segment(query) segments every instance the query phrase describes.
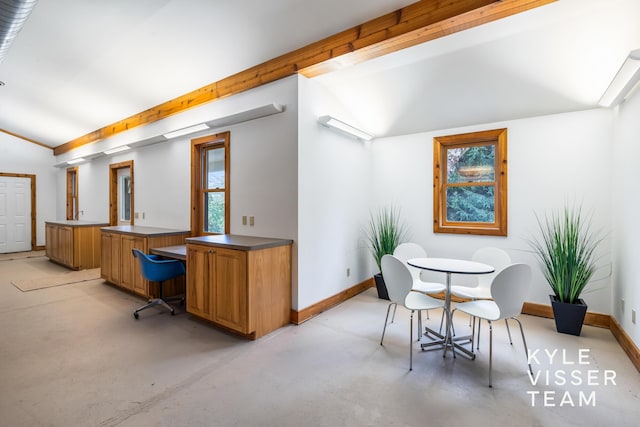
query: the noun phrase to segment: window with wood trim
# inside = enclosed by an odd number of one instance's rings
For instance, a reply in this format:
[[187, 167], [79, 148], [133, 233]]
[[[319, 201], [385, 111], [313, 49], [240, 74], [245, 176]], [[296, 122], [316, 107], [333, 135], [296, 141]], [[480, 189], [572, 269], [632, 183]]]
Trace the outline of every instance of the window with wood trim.
[[192, 208], [191, 225], [191, 231], [193, 235], [219, 234], [225, 234], [229, 232], [229, 220], [230, 172], [229, 168], [230, 162], [229, 150], [230, 142], [230, 132], [225, 132], [219, 134], [206, 136], [192, 140], [192, 154], [191, 163], [192, 167], [191, 204]]
[[78, 184], [78, 167], [72, 167], [66, 169], [66, 220], [78, 220], [79, 218]]
[[507, 128], [485, 131], [438, 137], [434, 137], [434, 232], [441, 233], [470, 234], [507, 236]]

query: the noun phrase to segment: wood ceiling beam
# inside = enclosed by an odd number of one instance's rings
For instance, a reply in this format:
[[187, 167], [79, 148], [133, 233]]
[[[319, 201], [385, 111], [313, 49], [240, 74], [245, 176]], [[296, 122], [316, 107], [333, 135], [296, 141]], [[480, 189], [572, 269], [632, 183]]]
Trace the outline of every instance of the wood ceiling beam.
[[553, 0], [423, 0], [313, 43], [200, 88], [53, 148], [54, 154], [59, 155], [80, 147], [112, 136], [130, 129], [157, 121], [205, 103], [231, 96], [298, 73], [311, 77], [335, 70], [338, 65], [332, 59], [340, 58], [340, 62], [351, 65], [457, 32], [554, 2]]
[[0, 132], [10, 135], [15, 137], [29, 142], [46, 148], [52, 150], [54, 150], [54, 148], [38, 141], [34, 140], [18, 134], [9, 131], [4, 129], [0, 128]]

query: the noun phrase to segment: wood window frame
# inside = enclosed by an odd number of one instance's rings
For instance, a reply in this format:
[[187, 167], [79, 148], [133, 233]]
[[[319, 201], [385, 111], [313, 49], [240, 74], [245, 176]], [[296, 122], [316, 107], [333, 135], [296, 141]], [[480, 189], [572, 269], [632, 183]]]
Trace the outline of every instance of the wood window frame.
[[79, 220], [79, 202], [78, 187], [79, 189], [78, 180], [78, 167], [71, 167], [66, 169], [66, 220]]
[[230, 230], [230, 131], [210, 135], [201, 137], [191, 140], [191, 222], [190, 226], [192, 236], [198, 236], [212, 234], [204, 232], [204, 205], [203, 200], [204, 182], [202, 174], [203, 172], [203, 149], [214, 146], [224, 147], [225, 151], [225, 218], [224, 233], [228, 234]]
[[[477, 235], [507, 236], [507, 128], [475, 132], [462, 134], [434, 137], [434, 151], [433, 162], [434, 180], [433, 185], [434, 233], [472, 234]], [[469, 147], [490, 144], [495, 144], [494, 185], [494, 223], [468, 222], [454, 222], [446, 220], [447, 158], [447, 149], [457, 147]]]
[[118, 192], [118, 170], [120, 169], [129, 168], [130, 176], [130, 225], [134, 225], [135, 212], [134, 207], [134, 164], [133, 160], [131, 160], [108, 165], [110, 168], [109, 189], [109, 221], [110, 225], [118, 225], [119, 221]]

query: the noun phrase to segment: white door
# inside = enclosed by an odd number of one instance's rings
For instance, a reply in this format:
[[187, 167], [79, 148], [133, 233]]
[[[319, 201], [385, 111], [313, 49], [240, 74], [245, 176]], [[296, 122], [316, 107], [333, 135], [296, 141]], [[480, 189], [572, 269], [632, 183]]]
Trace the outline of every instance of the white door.
[[31, 179], [22, 177], [12, 177], [0, 176], [0, 253], [5, 253], [27, 251], [32, 250], [31, 241]]

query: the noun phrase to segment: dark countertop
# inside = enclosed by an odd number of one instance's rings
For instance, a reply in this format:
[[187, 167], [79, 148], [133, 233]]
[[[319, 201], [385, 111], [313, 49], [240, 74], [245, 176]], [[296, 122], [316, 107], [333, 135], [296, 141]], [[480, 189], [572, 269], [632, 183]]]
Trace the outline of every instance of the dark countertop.
[[256, 250], [292, 244], [294, 240], [288, 239], [270, 238], [227, 234], [225, 235], [214, 235], [188, 238], [184, 240], [188, 244], [196, 244], [216, 247], [240, 250]]
[[174, 246], [154, 248], [149, 249], [150, 253], [163, 256], [163, 257], [181, 260], [186, 260], [186, 245], [174, 245]]
[[166, 228], [145, 226], [127, 225], [120, 226], [110, 226], [101, 228], [102, 231], [124, 234], [134, 235], [143, 237], [148, 236], [158, 236], [180, 234], [189, 234], [190, 230], [182, 230]]
[[88, 221], [82, 220], [58, 220], [54, 221], [45, 221], [45, 224], [60, 225], [65, 226], [78, 227], [103, 226], [107, 226], [110, 224], [107, 222]]

